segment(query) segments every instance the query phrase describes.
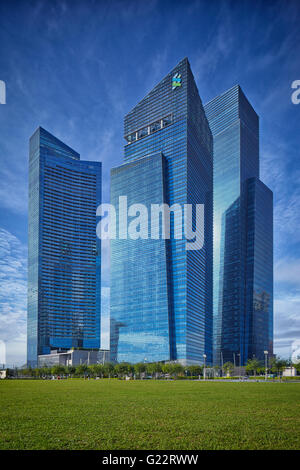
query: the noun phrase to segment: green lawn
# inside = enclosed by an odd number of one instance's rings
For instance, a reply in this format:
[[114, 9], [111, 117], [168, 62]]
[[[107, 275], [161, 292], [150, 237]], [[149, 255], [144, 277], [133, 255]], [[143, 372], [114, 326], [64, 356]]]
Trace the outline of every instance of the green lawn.
[[0, 449], [155, 449], [159, 450], [218, 449], [300, 449], [300, 384], [284, 383], [215, 383], [192, 381], [134, 381], [69, 379], [60, 381], [22, 380], [0, 380]]

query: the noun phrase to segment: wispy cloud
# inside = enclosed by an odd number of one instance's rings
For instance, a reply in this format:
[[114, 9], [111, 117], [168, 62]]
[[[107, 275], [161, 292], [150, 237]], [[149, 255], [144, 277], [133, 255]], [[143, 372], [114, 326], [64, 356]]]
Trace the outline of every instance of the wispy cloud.
[[300, 259], [288, 258], [280, 258], [275, 265], [275, 281], [289, 284], [290, 286], [292, 285], [300, 290]]
[[285, 357], [290, 357], [293, 351], [293, 345], [295, 341], [299, 340], [300, 336], [300, 318], [299, 314], [300, 308], [300, 293], [298, 297], [288, 296], [287, 294], [281, 298], [275, 298], [275, 302], [274, 306], [275, 310], [275, 333], [274, 338], [276, 347], [275, 352], [279, 355]]
[[23, 364], [26, 359], [25, 353], [26, 347], [26, 323], [27, 301], [27, 248], [12, 234], [6, 230], [0, 229], [0, 339], [5, 342], [6, 346], [7, 357], [6, 361], [10, 364]]
[[20, 172], [20, 170], [14, 170], [7, 167], [2, 167], [0, 171], [1, 186], [0, 187], [0, 198], [2, 207], [10, 210], [15, 214], [27, 214], [27, 187], [26, 182], [24, 179], [24, 173]]

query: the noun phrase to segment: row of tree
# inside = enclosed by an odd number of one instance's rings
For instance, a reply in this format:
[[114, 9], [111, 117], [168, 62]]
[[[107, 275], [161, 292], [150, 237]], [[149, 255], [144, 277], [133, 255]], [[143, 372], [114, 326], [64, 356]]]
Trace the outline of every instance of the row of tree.
[[[271, 357], [268, 362], [267, 367], [267, 372], [280, 376], [285, 369], [289, 367], [295, 367], [298, 373], [300, 373], [300, 363], [294, 364], [289, 360], [282, 359], [279, 357]], [[245, 369], [247, 374], [256, 376], [257, 374], [261, 375], [265, 374], [266, 370], [264, 362], [254, 358], [248, 360]], [[226, 374], [231, 375], [234, 370], [234, 364], [230, 362], [226, 362], [223, 366], [223, 370], [224, 370]]]
[[[126, 376], [137, 378], [143, 378], [147, 377], [158, 378], [162, 376], [183, 377], [198, 377], [204, 375], [204, 366], [193, 365], [185, 367], [180, 364], [174, 363], [164, 363], [140, 363], [134, 364], [126, 363], [121, 363], [115, 364], [111, 363], [87, 365], [83, 364], [76, 366], [53, 365], [52, 367], [31, 368], [11, 370], [8, 370], [8, 376], [43, 378], [53, 376], [82, 377], [99, 377], [103, 378], [108, 377], [114, 377], [123, 378]], [[280, 376], [285, 368], [293, 365], [300, 374], [300, 364], [293, 364], [289, 361], [274, 357], [270, 359], [268, 366], [268, 373], [272, 373]], [[219, 366], [210, 367], [206, 367], [205, 374], [206, 377], [230, 375], [236, 372], [238, 368], [234, 369], [234, 364], [230, 362], [226, 362], [221, 369]], [[263, 362], [253, 358], [247, 362], [245, 369], [247, 374], [256, 376], [265, 374], [265, 367]]]
[[108, 377], [116, 377], [121, 378], [128, 376], [139, 378], [143, 378], [148, 377], [157, 378], [162, 375], [175, 377], [182, 376], [200, 376], [203, 372], [203, 366], [194, 366], [184, 367], [180, 364], [147, 363], [138, 363], [133, 365], [129, 363], [119, 363], [117, 364], [109, 363], [102, 364], [95, 364], [89, 365], [83, 364], [76, 366], [53, 365], [52, 367], [30, 368], [12, 370], [8, 371], [10, 375], [21, 377], [23, 376], [28, 377], [40, 378], [52, 376], [85, 377], [99, 377], [103, 378]]

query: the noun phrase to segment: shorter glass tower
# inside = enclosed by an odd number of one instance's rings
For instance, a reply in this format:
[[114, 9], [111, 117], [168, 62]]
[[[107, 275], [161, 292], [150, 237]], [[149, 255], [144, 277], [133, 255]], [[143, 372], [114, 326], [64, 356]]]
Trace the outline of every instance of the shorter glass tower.
[[205, 105], [205, 110], [213, 136], [214, 149], [213, 155], [213, 347], [215, 364], [230, 362], [240, 365], [245, 365], [248, 359], [254, 357], [264, 359], [264, 349], [273, 354], [273, 212], [272, 193], [259, 179], [259, 118], [240, 87], [236, 85]]
[[[113, 297], [111, 307], [111, 339], [112, 359], [117, 356], [118, 362], [127, 361], [134, 363], [145, 360], [149, 362], [164, 361], [170, 357], [169, 324], [169, 296], [167, 239], [150, 239], [150, 227], [148, 227], [149, 239], [117, 239], [111, 241], [111, 275], [113, 287]], [[126, 195], [128, 207], [135, 203], [144, 204], [150, 214], [150, 205], [165, 203], [164, 177], [165, 171], [165, 158], [160, 154], [142, 158], [111, 170], [111, 203], [116, 207], [117, 219], [116, 229], [119, 234], [119, 218], [122, 213], [119, 208], [119, 195]]]
[[30, 138], [29, 176], [28, 304], [27, 363], [32, 366], [37, 366], [37, 356], [48, 354], [53, 350], [63, 351], [73, 347], [91, 349], [100, 347], [100, 318], [101, 246], [96, 234], [96, 208], [101, 202], [101, 162], [81, 161], [80, 155], [41, 127]]
[[273, 351], [273, 194], [271, 190], [257, 178], [251, 178], [247, 180], [245, 189], [247, 201], [246, 228], [247, 228], [246, 259], [246, 320], [245, 343], [247, 347], [246, 354], [247, 358], [251, 358], [255, 357], [263, 361], [265, 350], [271, 355]]

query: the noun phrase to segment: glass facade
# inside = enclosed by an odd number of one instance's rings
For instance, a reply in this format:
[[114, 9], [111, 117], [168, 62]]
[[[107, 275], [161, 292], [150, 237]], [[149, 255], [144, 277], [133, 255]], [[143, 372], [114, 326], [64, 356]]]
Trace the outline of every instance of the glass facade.
[[79, 154], [43, 129], [39, 127], [30, 140], [29, 171], [29, 221], [28, 284], [28, 317], [27, 360], [29, 365], [36, 366], [38, 355], [48, 354], [53, 350], [66, 350], [72, 347], [90, 348], [100, 348], [100, 293], [101, 271], [101, 242], [96, 236], [96, 208], [101, 202], [101, 162], [81, 161]]
[[[207, 354], [207, 362], [211, 362], [212, 327], [212, 137], [188, 60], [184, 58], [125, 118], [124, 127], [127, 144], [125, 148], [125, 163], [111, 172], [111, 201], [116, 204], [120, 196], [127, 196], [129, 205], [133, 202], [147, 205], [165, 202], [171, 206], [175, 204], [205, 204], [205, 229], [204, 245], [201, 249], [187, 251], [185, 239], [174, 239], [174, 227], [171, 223], [171, 239], [113, 240], [111, 244], [111, 352], [115, 360], [132, 362], [176, 360], [184, 364], [203, 363], [203, 354]], [[175, 75], [181, 79], [180, 86], [172, 87], [172, 80]]]
[[267, 350], [271, 355], [273, 351], [273, 195], [272, 191], [268, 188], [257, 178], [249, 178], [246, 183], [245, 188], [247, 200], [247, 212], [246, 216], [247, 238], [246, 267], [246, 338], [245, 343], [247, 347], [246, 353], [249, 358], [255, 357], [260, 360], [264, 360], [264, 351]]
[[[259, 358], [263, 357], [263, 350], [258, 350], [258, 344], [268, 344], [268, 351], [272, 355], [273, 281], [272, 201], [270, 199], [270, 192], [259, 180], [259, 119], [240, 87], [236, 85], [204, 106], [213, 136], [214, 148], [213, 157], [214, 161], [213, 176], [213, 341], [214, 363], [220, 364], [228, 361], [243, 365], [255, 354]], [[263, 329], [259, 332], [260, 340], [254, 339], [258, 333], [253, 326], [259, 324], [258, 315], [253, 306], [257, 295], [268, 299], [268, 306]], [[265, 244], [269, 245], [265, 257], [261, 259], [261, 247]], [[261, 267], [262, 259], [267, 260], [264, 275]], [[250, 224], [255, 227], [255, 235], [250, 235]], [[267, 239], [262, 240], [265, 234]], [[256, 349], [253, 353], [254, 343]], [[260, 188], [265, 187], [265, 192]]]
[[[167, 277], [167, 240], [161, 239], [121, 239], [111, 240], [111, 277], [114, 288], [111, 310], [111, 322], [119, 321], [118, 330], [114, 335], [114, 343], [112, 350], [117, 352], [119, 362], [126, 361], [137, 362], [146, 360], [152, 362], [163, 360], [169, 357], [169, 297]], [[112, 181], [111, 202], [117, 209], [117, 234], [119, 230], [119, 220], [118, 199], [119, 195], [126, 195], [128, 206], [135, 203], [144, 204], [150, 212], [150, 204], [159, 204], [165, 201], [164, 175], [165, 171], [165, 158], [159, 154], [149, 157], [145, 157], [112, 170], [111, 175]], [[147, 232], [150, 236], [150, 225]]]

